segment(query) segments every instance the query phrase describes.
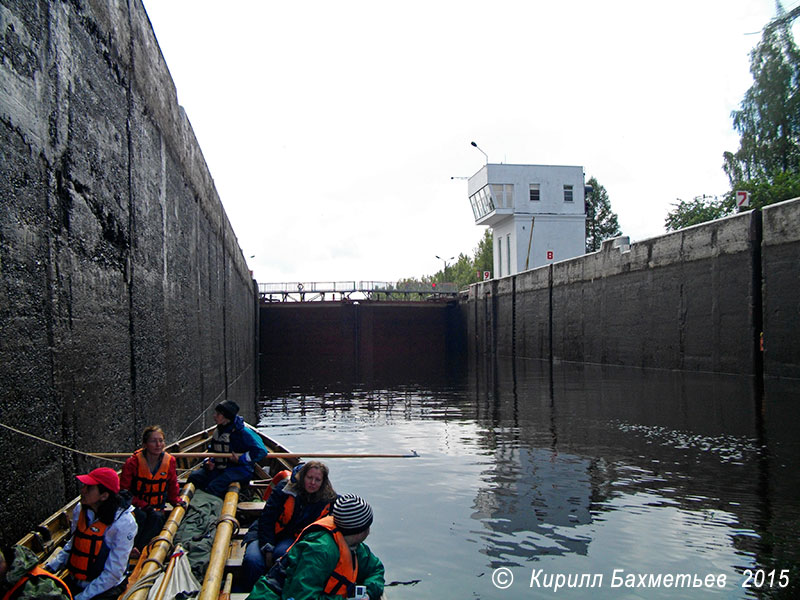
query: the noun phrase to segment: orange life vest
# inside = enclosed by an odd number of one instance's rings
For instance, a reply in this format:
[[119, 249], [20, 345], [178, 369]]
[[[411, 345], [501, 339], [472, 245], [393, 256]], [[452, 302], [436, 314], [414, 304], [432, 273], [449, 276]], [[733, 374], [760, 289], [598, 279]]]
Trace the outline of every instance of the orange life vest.
[[[279, 516], [275, 523], [275, 534], [278, 535], [289, 525], [293, 517], [296, 504], [295, 496], [287, 495], [286, 501], [284, 503], [282, 512]], [[322, 518], [329, 514], [331, 509], [331, 505], [329, 502], [323, 509], [317, 518]], [[297, 532], [293, 537], [297, 538], [300, 532]]]
[[298, 539], [308, 532], [322, 529], [331, 534], [339, 549], [339, 559], [333, 572], [326, 583], [324, 590], [324, 594], [348, 597], [353, 596], [358, 572], [358, 564], [356, 556], [344, 540], [344, 536], [334, 524], [333, 516], [329, 515], [317, 520], [302, 531]]
[[267, 501], [269, 498], [273, 490], [280, 482], [291, 475], [291, 472], [288, 470], [283, 470], [276, 473], [272, 478], [269, 484], [263, 493], [262, 500]]
[[137, 456], [138, 462], [138, 470], [132, 479], [132, 494], [153, 506], [163, 506], [167, 502], [166, 491], [170, 463], [173, 458], [169, 453], [164, 452], [162, 461], [155, 474], [151, 472], [144, 454], [144, 449], [139, 449], [134, 452], [134, 456]]
[[22, 593], [22, 589], [26, 583], [32, 579], [44, 577], [51, 579], [62, 589], [62, 593], [72, 600], [72, 595], [67, 585], [59, 578], [55, 575], [43, 569], [37, 565], [19, 579], [16, 583], [2, 598], [2, 600], [14, 600]]
[[94, 567], [100, 556], [103, 544], [105, 531], [109, 526], [98, 520], [91, 524], [87, 522], [86, 510], [81, 508], [77, 526], [73, 534], [72, 547], [67, 567], [74, 578], [79, 580], [86, 581], [90, 579], [90, 572], [95, 571]]
[[278, 535], [287, 527], [293, 517], [295, 505], [295, 496], [288, 495], [284, 503], [282, 512], [276, 520], [275, 525], [275, 534]]

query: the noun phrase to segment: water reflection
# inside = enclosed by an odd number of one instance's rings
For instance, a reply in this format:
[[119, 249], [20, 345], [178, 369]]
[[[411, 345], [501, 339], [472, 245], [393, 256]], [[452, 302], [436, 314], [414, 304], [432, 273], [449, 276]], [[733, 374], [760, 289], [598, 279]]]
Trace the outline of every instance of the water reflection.
[[[797, 411], [797, 384], [767, 381], [762, 398], [748, 378], [702, 374], [683, 374], [567, 364], [551, 365], [532, 361], [498, 362], [489, 369], [478, 366], [463, 374], [448, 368], [422, 377], [410, 372], [367, 384], [316, 377], [295, 380], [286, 372], [280, 385], [267, 388], [262, 403], [262, 425], [292, 448], [357, 451], [416, 449], [422, 456], [411, 464], [353, 461], [331, 465], [338, 490], [363, 492], [383, 516], [368, 542], [389, 567], [388, 578], [397, 581], [421, 580], [421, 584], [391, 589], [392, 598], [549, 597], [553, 591], [529, 587], [532, 572], [603, 574], [604, 583], [590, 594], [600, 597], [704, 597], [714, 589], [611, 589], [611, 576], [616, 568], [628, 573], [726, 575], [728, 586], [715, 592], [726, 597], [795, 597], [798, 590], [799, 527]], [[790, 569], [788, 589], [743, 590], [743, 569]], [[517, 579], [512, 588], [499, 592], [491, 582], [493, 570], [508, 567]], [[585, 597], [588, 590], [565, 589], [559, 595]]]
[[590, 506], [592, 488], [589, 474], [591, 469], [590, 461], [571, 455], [559, 455], [549, 450], [522, 449], [506, 453], [498, 461], [496, 469], [486, 475], [485, 480], [489, 485], [479, 490], [475, 501], [476, 511], [472, 517], [481, 521], [491, 532], [486, 537], [488, 544], [482, 551], [493, 559], [491, 563], [493, 568], [501, 566], [521, 566], [533, 556], [556, 555], [567, 553], [586, 554], [591, 538], [576, 533], [577, 527], [591, 523]]

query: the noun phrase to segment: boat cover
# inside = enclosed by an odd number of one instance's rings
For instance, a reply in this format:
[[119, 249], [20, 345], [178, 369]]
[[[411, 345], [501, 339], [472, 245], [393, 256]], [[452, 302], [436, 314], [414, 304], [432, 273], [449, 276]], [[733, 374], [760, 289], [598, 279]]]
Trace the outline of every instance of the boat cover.
[[[169, 580], [167, 584], [166, 591], [161, 597], [170, 599], [175, 598], [189, 598], [194, 597], [201, 588], [200, 584], [193, 574], [188, 556], [180, 546], [176, 546], [175, 551], [169, 559], [175, 563]], [[158, 596], [166, 571], [163, 571], [155, 581], [148, 595], [148, 600]]]
[[224, 501], [218, 497], [200, 490], [196, 490], [187, 511], [175, 535], [174, 542], [182, 547], [187, 556], [191, 567], [191, 571], [198, 580], [202, 581], [207, 568], [216, 530], [216, 523]]

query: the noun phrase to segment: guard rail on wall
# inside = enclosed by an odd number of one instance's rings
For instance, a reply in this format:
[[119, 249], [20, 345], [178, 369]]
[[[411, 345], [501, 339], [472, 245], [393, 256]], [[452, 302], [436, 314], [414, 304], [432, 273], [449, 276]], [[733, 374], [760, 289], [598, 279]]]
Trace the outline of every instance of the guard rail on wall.
[[425, 300], [454, 297], [459, 292], [456, 283], [389, 282], [367, 281], [346, 281], [344, 282], [294, 282], [258, 283], [259, 295], [262, 302], [312, 301], [335, 300], [351, 300], [366, 299], [370, 300], [393, 299], [400, 297], [404, 299]]

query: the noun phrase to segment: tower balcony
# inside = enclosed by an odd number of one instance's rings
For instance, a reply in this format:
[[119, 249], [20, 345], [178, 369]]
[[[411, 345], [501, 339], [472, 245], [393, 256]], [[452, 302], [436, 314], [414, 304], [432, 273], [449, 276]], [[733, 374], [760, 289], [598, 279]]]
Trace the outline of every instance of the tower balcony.
[[514, 214], [513, 186], [505, 184], [487, 184], [469, 197], [476, 225], [486, 225], [491, 226]]

